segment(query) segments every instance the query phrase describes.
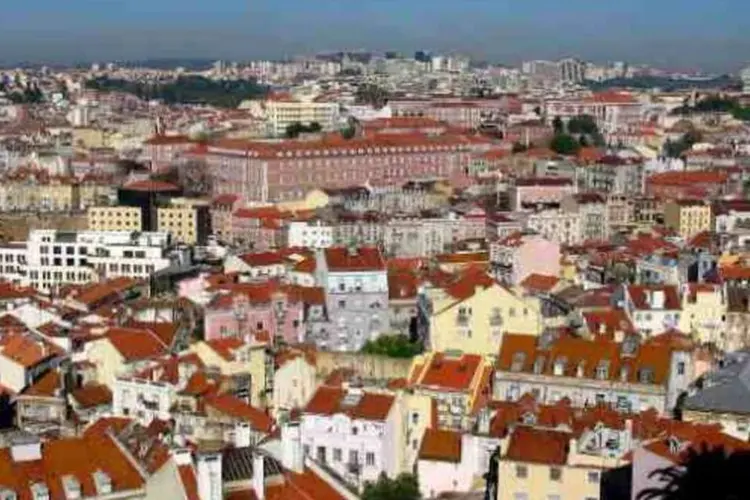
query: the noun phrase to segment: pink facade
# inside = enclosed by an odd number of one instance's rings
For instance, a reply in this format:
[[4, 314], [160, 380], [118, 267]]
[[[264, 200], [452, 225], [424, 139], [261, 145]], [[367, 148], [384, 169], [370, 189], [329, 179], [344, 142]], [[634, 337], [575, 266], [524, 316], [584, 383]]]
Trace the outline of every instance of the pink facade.
[[152, 171], [160, 171], [172, 164], [181, 154], [195, 147], [195, 143], [186, 136], [162, 136], [158, 135], [153, 137], [145, 142], [145, 149], [146, 157], [150, 160]]
[[270, 295], [269, 300], [264, 297], [259, 300], [255, 293], [251, 293], [249, 297], [242, 293], [227, 295], [220, 295], [205, 308], [204, 329], [205, 340], [211, 340], [230, 337], [244, 337], [250, 335], [256, 335], [261, 332], [268, 332], [272, 340], [278, 338], [289, 344], [295, 344], [301, 342], [304, 338], [304, 301], [293, 299], [290, 294], [279, 291]]
[[415, 134], [392, 134], [380, 136], [360, 138], [347, 141], [339, 139], [325, 139], [315, 142], [256, 143], [245, 141], [221, 141], [195, 153], [203, 156], [214, 175], [214, 189], [217, 194], [237, 193], [244, 201], [280, 201], [301, 199], [311, 190], [324, 186], [333, 189], [365, 184], [384, 185], [403, 183], [405, 179], [442, 178], [458, 181], [465, 177], [472, 151], [485, 146], [473, 138], [450, 135], [431, 137]]

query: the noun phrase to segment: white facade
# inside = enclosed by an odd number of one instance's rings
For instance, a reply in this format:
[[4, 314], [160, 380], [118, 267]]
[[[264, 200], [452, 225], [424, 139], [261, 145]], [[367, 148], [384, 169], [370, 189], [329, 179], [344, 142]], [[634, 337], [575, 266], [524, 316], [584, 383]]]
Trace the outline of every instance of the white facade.
[[567, 213], [558, 209], [553, 210], [543, 210], [529, 215], [526, 221], [526, 228], [534, 231], [538, 233], [546, 239], [564, 245], [576, 245], [582, 243], [581, 216], [577, 213]]
[[0, 247], [1, 277], [45, 292], [64, 284], [80, 284], [117, 277], [147, 278], [155, 272], [168, 267], [172, 262], [167, 253], [170, 241], [167, 233], [150, 232], [90, 231], [69, 232], [53, 230], [32, 230], [25, 244], [13, 244]]
[[309, 125], [315, 122], [320, 124], [323, 131], [333, 131], [339, 124], [340, 108], [338, 103], [327, 102], [281, 101], [266, 101], [265, 106], [265, 115], [269, 133], [275, 136], [283, 136], [288, 126], [298, 122], [304, 125]]
[[398, 439], [400, 421], [394, 404], [385, 421], [377, 421], [354, 419], [343, 413], [337, 413], [332, 415], [306, 414], [301, 417], [301, 439], [304, 454], [316, 461], [325, 464], [350, 483], [359, 485], [366, 481], [376, 481], [382, 472], [393, 479], [399, 472], [398, 447], [401, 444]]
[[288, 231], [287, 246], [292, 247], [303, 247], [315, 249], [327, 248], [333, 246], [333, 227], [329, 225], [324, 225], [317, 221], [312, 223], [295, 221], [288, 224]]
[[136, 419], [144, 426], [148, 426], [153, 419], [167, 420], [171, 419], [170, 409], [174, 400], [175, 389], [172, 385], [161, 382], [154, 382], [149, 380], [117, 378], [114, 385], [112, 410], [115, 416], [125, 416]]

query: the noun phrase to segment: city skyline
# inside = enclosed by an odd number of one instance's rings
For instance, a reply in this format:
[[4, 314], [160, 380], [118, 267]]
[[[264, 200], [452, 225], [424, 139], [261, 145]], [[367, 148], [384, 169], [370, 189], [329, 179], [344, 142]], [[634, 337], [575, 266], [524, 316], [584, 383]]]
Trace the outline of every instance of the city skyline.
[[655, 6], [640, 0], [632, 0], [614, 5], [602, 5], [586, 0], [575, 0], [562, 7], [546, 0], [537, 0], [520, 5], [479, 0], [463, 3], [445, 0], [428, 3], [415, 0], [406, 5], [388, 0], [360, 2], [342, 7], [341, 2], [325, 0], [313, 4], [296, 0], [251, 3], [234, 0], [218, 0], [209, 4], [192, 0], [177, 3], [172, 0], [113, 2], [75, 0], [62, 6], [43, 0], [32, 9], [23, 5], [6, 6], [0, 23], [1, 63], [69, 63], [85, 61], [132, 60], [193, 57], [238, 60], [281, 57], [327, 51], [362, 49], [375, 51], [396, 50], [407, 54], [419, 49], [464, 53], [475, 59], [511, 64], [530, 59], [554, 59], [571, 55], [596, 61], [626, 60], [674, 69], [698, 69], [721, 72], [735, 71], [749, 62], [744, 54], [750, 53], [750, 38], [742, 33], [741, 20], [750, 8], [739, 0], [724, 0], [719, 3], [664, 1]]

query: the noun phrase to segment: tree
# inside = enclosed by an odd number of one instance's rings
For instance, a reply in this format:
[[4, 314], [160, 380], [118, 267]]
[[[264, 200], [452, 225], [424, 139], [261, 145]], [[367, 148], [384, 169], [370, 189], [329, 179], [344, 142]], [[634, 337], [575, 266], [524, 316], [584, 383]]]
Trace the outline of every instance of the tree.
[[356, 135], [356, 127], [351, 125], [350, 125], [345, 128], [341, 130], [341, 135], [344, 139], [348, 140], [353, 139]]
[[303, 124], [299, 122], [294, 122], [287, 125], [285, 132], [285, 137], [292, 139], [296, 138], [306, 130]]
[[413, 474], [403, 473], [399, 475], [396, 479], [390, 479], [383, 473], [376, 482], [366, 482], [362, 496], [362, 500], [417, 500], [421, 499], [417, 477]]
[[554, 136], [550, 144], [550, 149], [561, 155], [574, 155], [580, 150], [580, 143], [572, 136], [568, 134], [562, 133]]
[[382, 355], [395, 358], [410, 358], [415, 356], [423, 351], [423, 346], [419, 343], [415, 342], [411, 342], [407, 335], [382, 335], [376, 339], [368, 341], [363, 347], [362, 351], [367, 354], [371, 354]]
[[307, 131], [311, 133], [317, 133], [321, 131], [322, 127], [320, 123], [316, 122], [311, 122], [307, 127]]
[[562, 134], [563, 133], [565, 128], [562, 120], [559, 116], [555, 116], [555, 117], [552, 122], [553, 129], [556, 135]]
[[378, 109], [382, 108], [387, 104], [389, 96], [387, 91], [379, 86], [371, 83], [367, 83], [359, 86], [356, 93], [356, 98], [359, 102], [370, 105]]
[[593, 135], [599, 132], [596, 122], [592, 116], [588, 115], [580, 115], [571, 118], [568, 122], [567, 129], [570, 134], [580, 134]]
[[734, 500], [748, 498], [747, 472], [750, 468], [750, 453], [746, 451], [729, 452], [721, 448], [708, 449], [705, 444], [699, 449], [689, 448], [680, 464], [653, 471], [649, 475], [649, 479], [659, 481], [661, 485], [643, 490], [638, 495], [637, 500], [700, 500], [704, 499], [721, 500]]

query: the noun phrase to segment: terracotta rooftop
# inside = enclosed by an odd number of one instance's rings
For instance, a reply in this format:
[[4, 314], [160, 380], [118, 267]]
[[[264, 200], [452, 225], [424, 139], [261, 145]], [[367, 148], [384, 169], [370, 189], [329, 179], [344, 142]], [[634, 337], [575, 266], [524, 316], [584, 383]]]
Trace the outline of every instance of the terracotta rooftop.
[[347, 398], [347, 391], [341, 388], [320, 386], [304, 409], [303, 413], [331, 416], [337, 414], [344, 414], [354, 419], [385, 422], [396, 399], [392, 395], [379, 394], [363, 391], [359, 397], [353, 397], [350, 402]]
[[460, 432], [449, 430], [434, 429], [430, 428], [425, 431], [419, 451], [419, 459], [423, 460], [460, 463], [462, 451], [462, 437]]
[[481, 356], [470, 354], [463, 354], [455, 357], [442, 353], [434, 353], [427, 364], [422, 367], [413, 385], [430, 388], [454, 391], [468, 391], [472, 389], [472, 383], [483, 365]]
[[515, 428], [510, 437], [510, 441], [504, 459], [525, 463], [531, 463], [551, 465], [563, 465], [567, 463], [571, 433], [520, 426]]
[[385, 261], [380, 251], [374, 247], [362, 247], [352, 250], [342, 247], [330, 248], [325, 250], [325, 256], [329, 271], [336, 272], [361, 271], [381, 271], [386, 269]]

